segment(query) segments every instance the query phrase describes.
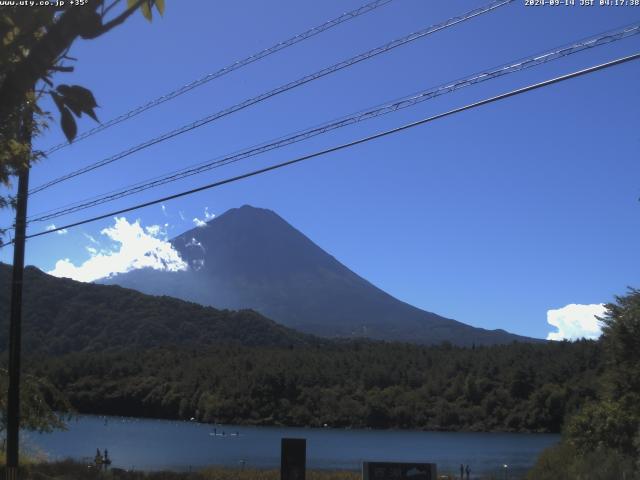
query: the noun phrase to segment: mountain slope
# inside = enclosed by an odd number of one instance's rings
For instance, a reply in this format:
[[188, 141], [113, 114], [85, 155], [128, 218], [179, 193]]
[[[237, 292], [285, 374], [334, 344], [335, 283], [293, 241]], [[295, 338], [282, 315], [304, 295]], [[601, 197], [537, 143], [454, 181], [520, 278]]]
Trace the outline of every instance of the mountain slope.
[[[316, 339], [288, 329], [252, 311], [222, 311], [168, 297], [153, 297], [117, 286], [94, 285], [50, 276], [33, 267], [27, 267], [25, 271], [23, 306], [23, 352], [28, 353], [37, 352], [51, 354], [102, 351], [126, 348], [142, 349], [170, 345], [190, 347], [204, 347], [219, 344], [238, 344], [250, 346], [284, 346], [317, 343]], [[11, 267], [0, 263], [0, 345], [7, 346]]]
[[477, 328], [421, 310], [396, 299], [351, 271], [272, 211], [246, 206], [226, 212], [203, 227], [192, 229], [170, 241], [190, 267], [186, 272], [165, 272], [148, 269], [136, 270], [107, 279], [103, 283], [117, 284], [151, 294], [164, 294], [219, 308], [252, 308], [286, 326], [305, 332], [328, 337], [344, 337], [363, 336], [375, 339], [404, 341], [431, 344], [447, 341], [460, 345], [508, 343], [515, 340], [534, 341], [499, 330], [488, 330]]

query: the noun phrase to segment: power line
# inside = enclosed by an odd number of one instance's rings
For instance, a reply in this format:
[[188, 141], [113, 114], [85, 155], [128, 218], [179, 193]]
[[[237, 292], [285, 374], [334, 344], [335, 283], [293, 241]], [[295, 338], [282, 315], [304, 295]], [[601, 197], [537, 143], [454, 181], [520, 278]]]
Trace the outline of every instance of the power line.
[[457, 108], [417, 121], [333, 147], [287, 161], [185, 191], [104, 214], [53, 229], [25, 236], [31, 238], [41, 236], [106, 218], [189, 195], [241, 180], [298, 163], [317, 157], [348, 148], [399, 132], [465, 111], [544, 87], [635, 60], [640, 59], [640, 52], [628, 56], [567, 74], [511, 91]]
[[401, 99], [375, 107], [295, 133], [291, 135], [250, 147], [228, 155], [183, 169], [94, 197], [34, 215], [28, 222], [46, 221], [118, 199], [236, 162], [272, 150], [296, 143], [333, 130], [391, 113], [457, 90], [472, 85], [546, 63], [588, 49], [614, 42], [640, 33], [640, 23], [634, 24], [586, 38], [577, 42], [523, 58], [513, 62], [488, 69], [472, 75], [428, 89]]
[[33, 189], [29, 193], [34, 194], [52, 186], [114, 162], [154, 145], [205, 125], [223, 117], [280, 94], [378, 55], [426, 36], [492, 11], [513, 2], [515, 0], [494, 0], [488, 4], [482, 7], [468, 12], [460, 16], [453, 17], [440, 24], [428, 27], [370, 50], [281, 86], [273, 90], [266, 92], [225, 109], [209, 115], [196, 121], [173, 130], [107, 158], [50, 181]]
[[209, 82], [275, 53], [312, 37], [338, 25], [374, 10], [389, 3], [394, 0], [376, 0], [351, 11], [350, 11], [288, 39], [231, 64], [161, 96], [97, 126], [77, 136], [72, 143], [63, 142], [48, 149], [45, 153], [48, 155], [67, 146], [78, 142], [110, 127], [132, 118], [147, 110], [177, 97]]

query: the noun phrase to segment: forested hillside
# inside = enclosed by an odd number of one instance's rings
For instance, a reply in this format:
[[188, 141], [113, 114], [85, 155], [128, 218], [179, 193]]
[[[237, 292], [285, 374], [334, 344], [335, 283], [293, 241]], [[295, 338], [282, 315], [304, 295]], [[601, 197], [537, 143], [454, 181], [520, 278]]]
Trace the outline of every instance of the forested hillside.
[[[62, 354], [72, 352], [102, 352], [120, 348], [144, 349], [162, 345], [179, 345], [187, 347], [205, 347], [220, 343], [229, 344], [284, 346], [305, 344], [321, 341], [282, 326], [251, 310], [237, 311], [219, 310], [168, 297], [154, 297], [120, 287], [89, 284], [52, 277], [33, 267], [25, 269], [23, 323], [23, 350], [25, 354], [33, 353]], [[7, 346], [11, 267], [0, 263], [0, 345]]]
[[320, 347], [312, 346], [281, 348], [222, 346], [205, 350], [169, 348], [153, 349], [143, 352], [81, 353], [32, 360], [31, 365], [37, 374], [48, 377], [69, 396], [69, 400], [80, 412], [183, 419], [194, 417], [202, 421], [240, 424], [400, 428], [491, 431], [559, 431], [564, 418], [596, 394], [596, 377], [600, 368], [600, 347], [596, 342], [583, 341], [575, 343], [523, 344], [476, 348], [436, 347], [360, 342]]
[[[325, 341], [279, 325], [252, 311], [222, 311], [167, 297], [154, 297], [118, 287], [87, 284], [51, 277], [31, 267], [25, 272], [24, 351], [28, 371], [52, 381], [79, 412], [184, 419], [194, 417], [201, 421], [243, 424], [435, 429], [440, 430], [515, 431], [559, 431], [564, 419], [596, 394], [600, 365], [600, 346], [597, 342], [518, 344], [486, 347], [424, 346], [358, 340]], [[0, 341], [6, 344], [9, 267], [1, 265], [0, 279], [7, 288], [0, 289]]]

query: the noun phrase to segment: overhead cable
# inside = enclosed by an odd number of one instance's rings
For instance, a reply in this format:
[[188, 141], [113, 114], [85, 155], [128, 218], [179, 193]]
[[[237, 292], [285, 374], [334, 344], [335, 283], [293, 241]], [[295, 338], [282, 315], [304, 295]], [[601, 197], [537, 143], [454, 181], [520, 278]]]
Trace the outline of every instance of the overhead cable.
[[361, 144], [396, 133], [468, 110], [472, 109], [564, 81], [632, 61], [640, 59], [640, 52], [635, 54], [567, 74], [514, 90], [457, 108], [423, 119], [346, 143], [263, 168], [164, 197], [131, 206], [48, 230], [38, 232], [26, 236], [26, 238], [34, 238], [92, 222], [186, 196], [262, 174], [314, 158]]
[[350, 11], [281, 42], [213, 72], [163, 95], [99, 125], [78, 135], [71, 143], [63, 142], [48, 149], [44, 152], [48, 155], [67, 146], [78, 142], [117, 124], [124, 122], [154, 107], [173, 99], [198, 87], [275, 53], [312, 37], [338, 25], [374, 10], [394, 0], [376, 0]]
[[226, 116], [280, 94], [348, 67], [434, 33], [477, 17], [513, 2], [515, 0], [495, 0], [484, 6], [456, 17], [451, 18], [442, 23], [432, 26], [395, 40], [303, 77], [217, 112], [146, 141], [112, 156], [52, 180], [32, 189], [29, 193], [34, 194], [62, 182], [112, 163], [149, 147], [200, 127]]
[[482, 71], [472, 75], [425, 90], [404, 98], [375, 107], [267, 142], [244, 149], [234, 153], [148, 180], [95, 197], [37, 214], [28, 219], [31, 222], [46, 221], [118, 199], [233, 163], [251, 157], [323, 134], [333, 130], [391, 113], [472, 85], [556, 60], [575, 53], [636, 35], [640, 33], [640, 23], [631, 25], [597, 35], [569, 44]]

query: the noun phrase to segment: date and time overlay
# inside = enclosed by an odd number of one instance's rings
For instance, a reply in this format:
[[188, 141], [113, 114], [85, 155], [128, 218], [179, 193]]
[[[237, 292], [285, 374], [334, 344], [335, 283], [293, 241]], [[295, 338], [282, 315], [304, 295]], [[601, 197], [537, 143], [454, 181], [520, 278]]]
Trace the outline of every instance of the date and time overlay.
[[[640, 8], [640, 0], [521, 0], [524, 7], [636, 7]], [[37, 7], [41, 6], [64, 7], [82, 6], [87, 4], [89, 0], [0, 0], [0, 5], [11, 6]]]
[[640, 7], [640, 0], [523, 0], [524, 6], [529, 7]]

